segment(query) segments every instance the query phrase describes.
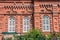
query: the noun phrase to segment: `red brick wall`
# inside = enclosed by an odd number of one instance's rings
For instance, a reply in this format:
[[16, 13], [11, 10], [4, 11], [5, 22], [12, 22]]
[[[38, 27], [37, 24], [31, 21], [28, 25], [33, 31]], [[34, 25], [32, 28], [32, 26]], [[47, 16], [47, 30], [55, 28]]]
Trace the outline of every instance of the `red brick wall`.
[[[60, 29], [59, 24], [60, 24], [60, 22], [59, 21], [60, 19], [59, 18], [60, 18], [59, 14], [60, 15], [59, 13], [60, 8], [58, 7], [58, 3], [60, 4], [59, 2], [41, 2], [41, 1], [39, 2], [39, 1], [34, 1], [34, 23], [35, 23], [35, 28], [37, 28], [42, 31], [42, 18], [44, 15], [48, 15], [50, 17], [50, 29], [52, 33], [54, 30], [55, 32], [59, 32], [59, 29]], [[51, 7], [46, 7], [44, 6], [44, 7], [42, 7], [40, 5], [52, 5]], [[52, 10], [53, 13], [50, 13], [47, 9]], [[44, 10], [43, 12], [41, 10]], [[47, 8], [47, 9], [46, 8]], [[48, 33], [48, 32], [47, 33]]]
[[[14, 1], [14, 2], [13, 1], [10, 1], [10, 2], [8, 1], [8, 4], [7, 1], [6, 2], [0, 2], [0, 25], [1, 27], [0, 27], [0, 33], [2, 33], [2, 32], [7, 32], [8, 31], [8, 19], [12, 14], [15, 18], [16, 19], [16, 31], [17, 33], [23, 33], [23, 18], [24, 18], [24, 16], [28, 16], [30, 18], [30, 29], [32, 29], [33, 26], [32, 26], [33, 24], [32, 24], [32, 13], [33, 13], [33, 8], [31, 7], [32, 5], [31, 1], [29, 0], [29, 1], [24, 1], [22, 0], [22, 1]], [[39, 2], [39, 1], [34, 1], [34, 15], [33, 16], [34, 16], [34, 27], [37, 28], [42, 31], [42, 18], [44, 15], [48, 15], [50, 19], [50, 32], [56, 31], [55, 32], [59, 32], [60, 31], [60, 14], [59, 11], [60, 11], [60, 8], [58, 7], [58, 4], [60, 4], [59, 2]], [[52, 4], [52, 6], [51, 7], [47, 7], [47, 9], [45, 7], [42, 7], [40, 5], [45, 5], [47, 4], [49, 5]], [[52, 10], [53, 13], [49, 12], [48, 10]], [[45, 32], [45, 34], [48, 34], [49, 32]], [[23, 7], [25, 5], [27, 6], [26, 8]], [[1, 40], [1, 38], [2, 36], [0, 36], [0, 40]], [[42, 10], [45, 10], [42, 12]], [[18, 6], [20, 6], [20, 8]], [[18, 3], [18, 2], [20, 2]], [[12, 7], [12, 6], [14, 6]], [[49, 9], [47, 10], [47, 9]], [[10, 11], [8, 12], [8, 11]], [[13, 12], [13, 11], [15, 11]], [[1, 34], [2, 35], [2, 34]]]
[[[15, 30], [17, 33], [23, 33], [23, 18], [24, 18], [24, 16], [28, 16], [30, 18], [30, 29], [32, 29], [32, 19], [31, 18], [32, 18], [32, 8], [29, 8], [28, 6], [31, 6], [31, 1], [20, 1], [20, 3], [14, 3], [14, 2], [13, 3], [4, 3], [4, 2], [3, 3], [0, 3], [0, 33], [2, 33], [2, 32], [8, 32], [8, 19], [11, 15], [15, 17], [15, 20], [16, 20], [16, 30]], [[13, 11], [15, 11], [15, 13], [14, 12], [12, 12], [12, 10], [11, 10], [12, 7], [11, 6], [15, 6], [15, 8], [13, 8]], [[27, 8], [23, 8], [24, 5], [26, 4], [27, 5]], [[3, 35], [0, 35], [0, 40], [2, 40], [2, 37]], [[21, 8], [18, 8], [18, 6], [23, 6]], [[17, 5], [17, 8], [16, 8]], [[9, 7], [11, 7], [9, 8]], [[8, 6], [8, 7], [7, 6]], [[6, 7], [7, 7], [7, 8]], [[8, 12], [9, 11], [9, 12]]]

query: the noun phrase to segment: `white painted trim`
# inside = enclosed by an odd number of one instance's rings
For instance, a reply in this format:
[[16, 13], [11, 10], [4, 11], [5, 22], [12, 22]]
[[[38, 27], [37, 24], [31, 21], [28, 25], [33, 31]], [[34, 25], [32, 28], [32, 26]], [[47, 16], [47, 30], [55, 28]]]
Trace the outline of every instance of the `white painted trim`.
[[[44, 24], [43, 19], [42, 17], [42, 31], [45, 32], [50, 32], [50, 19], [48, 20], [49, 22], [49, 24]], [[43, 27], [44, 26], [49, 26], [49, 30], [46, 29], [45, 31]], [[47, 20], [46, 18], [45, 20]]]
[[[26, 31], [24, 29], [24, 17], [23, 20], [23, 32], [24, 32], [28, 32], [27, 29], [26, 30]], [[29, 21], [29, 30], [30, 32], [30, 19], [26, 21]], [[28, 24], [27, 26], [26, 24], [26, 28], [27, 28]]]
[[[8, 18], [8, 32], [15, 32], [15, 31], [10, 31], [10, 21], [11, 21], [10, 18]], [[15, 19], [14, 22], [15, 22]], [[14, 25], [16, 25], [14, 24]], [[14, 27], [15, 27], [15, 26]]]

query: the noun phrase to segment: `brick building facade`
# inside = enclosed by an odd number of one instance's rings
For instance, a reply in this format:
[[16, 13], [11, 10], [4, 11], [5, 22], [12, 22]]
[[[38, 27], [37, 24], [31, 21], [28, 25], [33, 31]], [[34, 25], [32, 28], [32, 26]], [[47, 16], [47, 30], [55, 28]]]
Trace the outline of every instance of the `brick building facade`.
[[55, 31], [56, 32], [60, 32], [60, 2], [55, 0], [53, 1], [49, 0], [51, 1], [45, 0], [47, 1], [43, 0], [44, 1], [40, 0], [2, 0], [4, 1], [1, 0], [0, 3], [0, 40], [2, 40], [4, 38], [9, 37], [7, 36], [11, 37], [12, 35], [12, 34], [16, 33], [18, 35], [22, 34], [26, 32], [27, 32], [33, 28], [37, 28], [41, 31], [45, 33], [49, 33]]

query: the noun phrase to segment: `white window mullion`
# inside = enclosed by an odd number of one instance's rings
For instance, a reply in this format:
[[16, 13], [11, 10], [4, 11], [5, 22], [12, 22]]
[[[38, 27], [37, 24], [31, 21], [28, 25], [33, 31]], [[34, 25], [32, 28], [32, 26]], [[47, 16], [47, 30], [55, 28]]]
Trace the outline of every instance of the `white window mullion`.
[[48, 16], [44, 16], [43, 19], [43, 25], [44, 29], [43, 27], [43, 32], [48, 31], [46, 32], [50, 32], [50, 20]]
[[15, 21], [14, 17], [10, 17], [8, 20], [8, 32], [15, 32]]
[[28, 32], [30, 27], [30, 23], [29, 25], [30, 22], [28, 17], [24, 17], [23, 24], [24, 24], [23, 27], [23, 32]]

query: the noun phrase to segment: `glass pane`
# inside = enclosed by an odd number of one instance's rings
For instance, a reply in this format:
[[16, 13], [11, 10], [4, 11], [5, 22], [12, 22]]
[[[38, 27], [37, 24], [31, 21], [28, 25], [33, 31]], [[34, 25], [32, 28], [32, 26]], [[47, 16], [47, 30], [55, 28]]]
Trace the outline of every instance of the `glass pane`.
[[50, 20], [48, 16], [44, 16], [43, 19], [43, 28], [44, 26], [43, 30], [48, 30], [46, 31], [50, 30], [50, 25], [49, 27], [50, 23]]
[[13, 16], [11, 16], [8, 21], [9, 21], [8, 24], [9, 22], [8, 26], [9, 24], [9, 29], [8, 29], [10, 32], [15, 31], [15, 20]]
[[30, 26], [30, 22], [28, 17], [24, 17], [24, 31], [28, 31]]

